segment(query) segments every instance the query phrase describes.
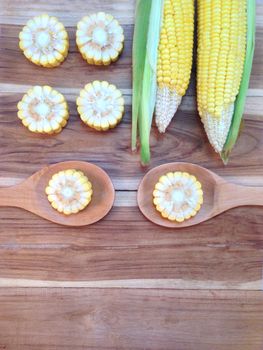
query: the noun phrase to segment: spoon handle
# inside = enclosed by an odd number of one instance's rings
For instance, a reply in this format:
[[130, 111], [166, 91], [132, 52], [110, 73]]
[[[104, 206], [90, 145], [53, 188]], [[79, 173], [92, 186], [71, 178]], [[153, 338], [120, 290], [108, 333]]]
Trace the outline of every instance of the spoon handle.
[[22, 206], [24, 205], [22, 205], [25, 199], [25, 192], [18, 184], [17, 186], [5, 187], [0, 188], [0, 206], [23, 207]]
[[236, 185], [235, 188], [236, 192], [235, 195], [238, 201], [238, 197], [241, 205], [263, 206], [263, 187], [257, 187]]
[[216, 202], [218, 203], [218, 207], [222, 206], [224, 210], [240, 206], [263, 206], [263, 187], [244, 186], [228, 183], [224, 183], [226, 184], [221, 185], [217, 194]]

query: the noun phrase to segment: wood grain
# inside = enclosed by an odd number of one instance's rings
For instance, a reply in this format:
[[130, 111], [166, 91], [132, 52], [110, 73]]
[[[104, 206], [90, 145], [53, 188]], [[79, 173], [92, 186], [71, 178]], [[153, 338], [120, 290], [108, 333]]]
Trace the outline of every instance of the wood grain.
[[234, 209], [195, 228], [186, 228], [182, 230], [169, 230], [157, 226], [145, 220], [137, 207], [115, 207], [106, 217], [103, 221], [93, 225], [76, 229], [72, 228], [64, 228], [50, 223], [22, 210], [6, 209], [1, 209], [0, 246], [1, 257], [0, 262], [1, 278], [23, 278], [33, 280], [87, 281], [124, 280], [139, 279], [141, 288], [147, 283], [147, 279], [162, 279], [166, 287], [165, 279], [172, 279], [176, 281], [175, 287], [181, 284], [186, 288], [192, 288], [193, 284], [202, 288], [209, 288], [209, 284], [228, 289], [240, 288], [248, 282], [248, 289], [261, 290], [263, 237], [262, 208], [255, 208], [248, 219], [246, 208]]
[[[159, 227], [147, 221], [136, 206], [136, 190], [141, 179], [148, 170], [139, 165], [139, 155], [130, 152], [131, 116], [131, 51], [135, 0], [76, 0], [72, 1], [16, 0], [0, 1], [0, 187], [14, 185], [46, 165], [68, 160], [81, 160], [95, 163], [109, 173], [117, 191], [113, 210], [99, 223], [83, 228], [65, 228], [48, 222], [20, 209], [0, 208], [0, 349], [101, 349], [250, 350], [263, 349], [262, 326], [263, 215], [260, 207], [247, 207], [234, 209], [198, 226], [175, 231]], [[177, 115], [165, 136], [159, 135], [154, 126], [151, 137], [152, 161], [150, 168], [168, 162], [180, 161], [196, 163], [208, 168], [229, 181], [245, 185], [263, 186], [263, 4], [263, 0], [257, 0], [257, 28], [255, 57], [244, 118], [244, 129], [228, 165], [224, 166], [209, 144], [196, 111], [194, 67], [190, 87]], [[121, 58], [109, 67], [93, 67], [87, 65], [78, 52], [75, 43], [75, 28], [77, 22], [85, 13], [101, 10], [114, 14], [123, 26], [125, 34], [125, 47]], [[18, 34], [28, 18], [44, 12], [58, 16], [67, 28], [70, 38], [70, 50], [68, 58], [60, 67], [50, 70], [37, 67], [27, 61], [18, 48]], [[16, 104], [31, 85], [49, 84], [63, 93], [69, 102], [70, 118], [66, 128], [56, 137], [41, 137], [30, 133], [20, 123], [16, 115]], [[125, 97], [126, 111], [123, 122], [114, 130], [101, 134], [86, 127], [78, 117], [75, 100], [84, 84], [95, 79], [104, 79], [114, 83], [121, 89]]]
[[[207, 350], [261, 350], [263, 343], [263, 294], [258, 292], [191, 291], [110, 289], [112, 290], [96, 289], [19, 289], [15, 290], [11, 289], [0, 290], [0, 349], [46, 349], [53, 350], [61, 348], [66, 350], [77, 349], [108, 349], [143, 350], [147, 349], [156, 350], [194, 350], [198, 349]], [[14, 337], [13, 326], [15, 326], [16, 333]]]

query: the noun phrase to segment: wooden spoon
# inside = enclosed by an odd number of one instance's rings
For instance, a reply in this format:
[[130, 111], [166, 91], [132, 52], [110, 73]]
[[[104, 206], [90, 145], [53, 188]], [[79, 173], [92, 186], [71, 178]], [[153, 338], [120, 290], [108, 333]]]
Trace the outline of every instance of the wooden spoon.
[[[95, 165], [90, 163], [79, 161], [67, 161], [45, 167], [21, 183], [12, 187], [0, 188], [0, 206], [6, 206], [22, 208], [55, 223], [70, 226], [82, 226], [94, 223], [103, 218], [110, 210], [114, 201], [115, 193], [113, 185], [108, 175], [102, 169]], [[45, 189], [49, 181], [54, 174], [60, 171], [72, 168], [83, 171], [92, 183], [93, 189], [93, 195], [90, 204], [83, 210], [76, 214], [72, 214], [67, 216], [53, 209], [49, 202], [45, 193]]]
[[[240, 206], [253, 205], [263, 206], [263, 187], [254, 187], [242, 186], [227, 182], [225, 180], [214, 173], [198, 165], [187, 163], [181, 163], [168, 163], [154, 168], [147, 173], [142, 180], [139, 186], [137, 197], [139, 207], [144, 216], [152, 222], [161, 226], [173, 228], [180, 228], [195, 225], [205, 221], [229, 209]], [[161, 176], [172, 171], [184, 171], [196, 176], [199, 181], [201, 182], [204, 194], [204, 202], [199, 212], [192, 218], [181, 223], [169, 221], [168, 219], [162, 218], [161, 214], [156, 209], [152, 202], [154, 186], [158, 181]]]

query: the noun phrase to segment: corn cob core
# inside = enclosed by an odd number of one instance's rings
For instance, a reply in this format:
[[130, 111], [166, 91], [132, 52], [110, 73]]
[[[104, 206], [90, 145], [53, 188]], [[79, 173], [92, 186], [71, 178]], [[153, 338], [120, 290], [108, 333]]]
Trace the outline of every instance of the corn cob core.
[[169, 124], [181, 102], [182, 96], [184, 96], [189, 84], [192, 66], [194, 25], [194, 0], [164, 0], [163, 21], [161, 29], [158, 57], [157, 79], [158, 83], [156, 109], [156, 124], [160, 132], [164, 132]]
[[123, 48], [124, 38], [123, 30], [118, 21], [113, 16], [103, 12], [99, 12], [82, 18], [82, 20], [78, 22], [77, 26], [76, 39], [77, 45], [82, 56], [89, 64], [102, 65], [107, 65], [117, 60]]
[[121, 120], [124, 112], [124, 100], [121, 91], [116, 88], [116, 86], [105, 81], [95, 81], [88, 84], [80, 91], [80, 95], [77, 99], [77, 103], [78, 111], [83, 122], [89, 126], [99, 131], [105, 131], [116, 126]]
[[48, 197], [48, 201], [51, 203], [52, 207], [61, 213], [68, 215], [75, 213], [77, 213], [87, 207], [91, 200], [92, 194], [92, 185], [84, 173], [75, 169], [69, 169], [67, 170], [58, 172], [52, 176], [47, 187], [45, 191]]
[[28, 59], [35, 64], [45, 67], [54, 67], [60, 65], [66, 57], [68, 53], [69, 44], [68, 35], [62, 23], [60, 23], [56, 17], [51, 17], [44, 13], [43, 15], [37, 16], [27, 22], [26, 26], [22, 30], [19, 35], [19, 46], [20, 48]]
[[170, 172], [160, 177], [158, 182], [155, 186], [153, 193], [153, 202], [156, 207], [156, 210], [160, 212], [163, 217], [171, 221], [183, 222], [184, 220], [195, 216], [200, 209], [203, 202], [203, 193], [201, 183], [197, 180], [195, 176], [185, 172]]
[[49, 86], [35, 86], [26, 93], [18, 104], [18, 117], [27, 128], [32, 132], [46, 134], [59, 133], [66, 124], [69, 117], [68, 108], [67, 104], [63, 95]]
[[228, 134], [232, 119], [234, 110], [234, 105], [239, 89], [242, 76], [245, 57], [246, 45], [246, 32], [247, 28], [246, 9], [247, 0], [231, 0], [227, 1], [219, 0], [198, 0], [198, 39], [197, 82], [197, 91], [198, 109], [207, 134], [210, 142], [217, 152], [221, 152], [225, 143]]

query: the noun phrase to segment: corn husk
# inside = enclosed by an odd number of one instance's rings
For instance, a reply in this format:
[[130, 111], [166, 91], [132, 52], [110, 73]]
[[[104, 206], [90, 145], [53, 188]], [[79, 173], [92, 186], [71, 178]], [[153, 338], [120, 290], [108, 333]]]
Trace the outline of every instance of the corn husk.
[[255, 45], [255, 31], [256, 9], [256, 5], [255, 0], [247, 0], [247, 39], [246, 56], [244, 64], [244, 69], [240, 87], [239, 93], [236, 99], [234, 112], [231, 124], [229, 131], [228, 136], [223, 149], [220, 155], [224, 163], [227, 164], [232, 149], [235, 145], [241, 130], [242, 126], [242, 119], [244, 111], [247, 91], [249, 87], [249, 84], [253, 61]]
[[137, 130], [139, 130], [139, 138], [141, 149], [141, 161], [143, 165], [148, 164], [150, 160], [150, 134], [156, 99], [157, 83], [157, 70], [158, 48], [163, 8], [163, 0], [137, 0], [133, 46], [133, 93], [132, 126], [132, 150], [136, 149], [137, 137]]

